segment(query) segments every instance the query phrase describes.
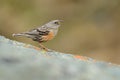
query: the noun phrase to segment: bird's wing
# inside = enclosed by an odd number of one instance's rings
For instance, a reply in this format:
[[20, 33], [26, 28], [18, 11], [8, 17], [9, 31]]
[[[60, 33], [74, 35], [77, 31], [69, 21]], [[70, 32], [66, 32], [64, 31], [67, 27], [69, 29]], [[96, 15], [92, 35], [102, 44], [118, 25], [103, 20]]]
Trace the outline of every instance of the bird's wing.
[[40, 27], [39, 27], [31, 30], [27, 32], [25, 32], [25, 34], [32, 35], [40, 35], [38, 36], [48, 35], [49, 34], [49, 30], [44, 26]]

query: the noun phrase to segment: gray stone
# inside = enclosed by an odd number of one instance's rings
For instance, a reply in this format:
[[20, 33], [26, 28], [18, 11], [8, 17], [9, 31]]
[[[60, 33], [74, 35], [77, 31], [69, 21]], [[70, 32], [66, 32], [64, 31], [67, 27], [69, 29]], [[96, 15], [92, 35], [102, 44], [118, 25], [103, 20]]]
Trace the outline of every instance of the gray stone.
[[[74, 57], [74, 55], [61, 53], [59, 52], [52, 51], [50, 52], [46, 52], [43, 50], [38, 50], [34, 49], [34, 46], [7, 39], [5, 37], [1, 36], [0, 37], [0, 80], [120, 80], [120, 66], [111, 64], [104, 62], [94, 61], [93, 59], [89, 58], [85, 61], [86, 60], [81, 60]], [[24, 47], [27, 46], [29, 47]]]

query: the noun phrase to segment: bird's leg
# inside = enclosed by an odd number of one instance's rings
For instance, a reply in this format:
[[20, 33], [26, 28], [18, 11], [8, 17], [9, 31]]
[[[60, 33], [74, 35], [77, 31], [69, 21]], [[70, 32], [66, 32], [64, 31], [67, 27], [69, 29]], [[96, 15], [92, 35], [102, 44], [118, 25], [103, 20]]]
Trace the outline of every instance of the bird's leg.
[[39, 42], [40, 47], [46, 51], [48, 51], [48, 48], [47, 48], [40, 43]]

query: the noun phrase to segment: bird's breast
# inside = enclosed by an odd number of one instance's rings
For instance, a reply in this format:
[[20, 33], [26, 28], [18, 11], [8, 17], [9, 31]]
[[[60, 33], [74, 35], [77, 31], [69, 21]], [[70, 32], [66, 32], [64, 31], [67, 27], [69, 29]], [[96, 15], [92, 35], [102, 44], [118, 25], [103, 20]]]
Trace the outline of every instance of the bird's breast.
[[55, 35], [54, 36], [54, 32], [51, 31], [47, 34], [49, 35], [42, 36], [42, 40], [45, 41], [47, 41], [53, 39]]

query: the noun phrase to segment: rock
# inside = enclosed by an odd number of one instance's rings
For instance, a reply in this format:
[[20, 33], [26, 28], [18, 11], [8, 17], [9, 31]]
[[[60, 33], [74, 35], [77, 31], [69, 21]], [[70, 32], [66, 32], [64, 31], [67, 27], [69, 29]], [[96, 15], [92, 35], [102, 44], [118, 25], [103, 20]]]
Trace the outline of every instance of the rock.
[[34, 46], [7, 39], [5, 37], [1, 36], [0, 37], [0, 80], [120, 80], [120, 66], [111, 64], [104, 62], [96, 61], [90, 58], [85, 57], [81, 58], [77, 58], [73, 55], [69, 54], [66, 54], [54, 51], [48, 52], [45, 51], [40, 49], [36, 49], [36, 47]]

